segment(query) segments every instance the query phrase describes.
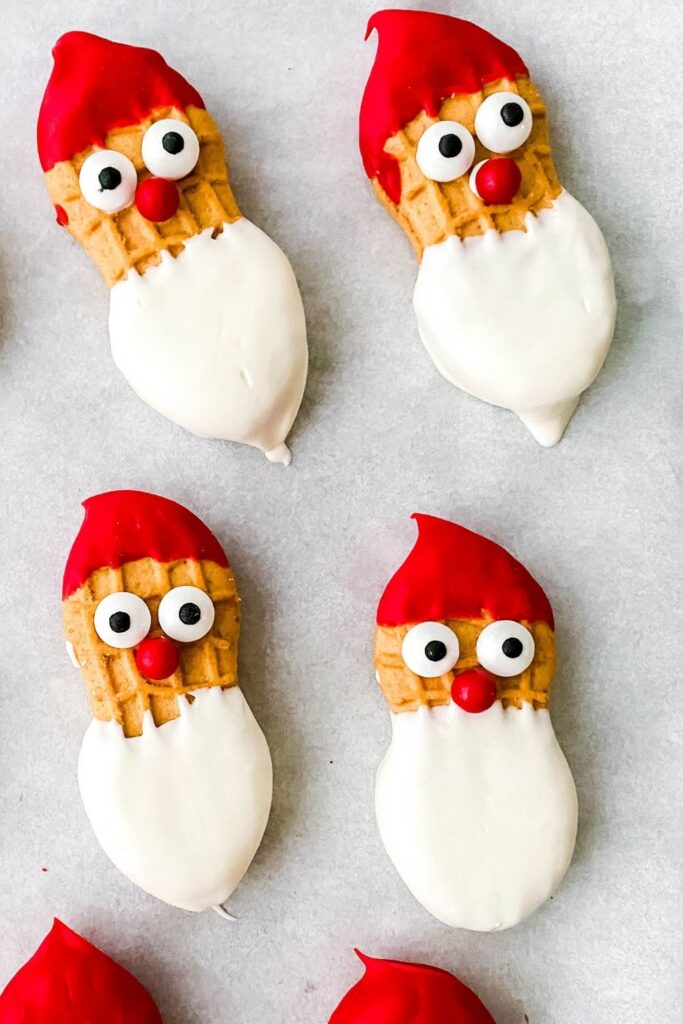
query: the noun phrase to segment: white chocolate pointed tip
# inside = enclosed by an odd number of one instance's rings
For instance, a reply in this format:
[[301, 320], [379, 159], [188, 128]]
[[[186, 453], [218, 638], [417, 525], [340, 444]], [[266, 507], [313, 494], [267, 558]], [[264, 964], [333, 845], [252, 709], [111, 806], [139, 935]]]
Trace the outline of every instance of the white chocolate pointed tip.
[[284, 442], [265, 452], [266, 458], [271, 462], [280, 464], [286, 466], [290, 465], [292, 458], [291, 452]]
[[545, 447], [552, 447], [560, 441], [571, 419], [578, 404], [579, 398], [568, 401], [540, 407], [522, 412], [516, 412], [518, 416], [539, 444]]
[[215, 905], [211, 908], [221, 917], [225, 920], [232, 922], [236, 922], [237, 918], [231, 914], [221, 905]]

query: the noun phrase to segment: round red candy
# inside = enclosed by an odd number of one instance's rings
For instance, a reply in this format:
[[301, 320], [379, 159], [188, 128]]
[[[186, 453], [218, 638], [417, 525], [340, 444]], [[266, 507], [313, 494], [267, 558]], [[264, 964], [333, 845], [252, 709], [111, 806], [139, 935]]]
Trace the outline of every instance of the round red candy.
[[486, 160], [477, 173], [475, 179], [476, 188], [483, 202], [488, 205], [496, 205], [510, 203], [515, 196], [521, 184], [522, 176], [518, 164], [510, 158], [497, 158]]
[[173, 181], [156, 177], [149, 177], [140, 183], [136, 192], [135, 203], [141, 215], [152, 222], [162, 222], [167, 220], [176, 213], [179, 203], [179, 196], [177, 187]]
[[141, 642], [135, 653], [136, 664], [141, 674], [150, 679], [157, 680], [165, 679], [172, 675], [177, 669], [179, 664], [179, 654], [175, 643], [167, 637], [149, 637]]
[[471, 713], [480, 713], [489, 709], [497, 699], [497, 689], [496, 682], [493, 676], [485, 670], [479, 668], [465, 671], [455, 677], [451, 691], [453, 701], [462, 709]]

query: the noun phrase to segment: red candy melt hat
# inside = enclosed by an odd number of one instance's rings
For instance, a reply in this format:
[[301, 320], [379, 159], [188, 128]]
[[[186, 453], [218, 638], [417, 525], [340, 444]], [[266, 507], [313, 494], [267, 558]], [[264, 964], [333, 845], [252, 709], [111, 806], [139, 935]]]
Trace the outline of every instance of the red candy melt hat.
[[477, 996], [452, 974], [431, 966], [370, 958], [356, 951], [366, 969], [364, 977], [350, 990], [332, 1016], [328, 1024], [496, 1024]]
[[369, 20], [365, 39], [376, 29], [379, 38], [376, 59], [366, 86], [360, 110], [360, 150], [369, 179], [377, 178], [383, 190], [395, 204], [399, 204], [401, 193], [400, 168], [394, 157], [384, 152], [385, 142], [424, 110], [432, 117], [437, 117], [442, 103], [451, 96], [479, 92], [484, 84], [500, 79], [528, 75], [528, 69], [516, 51], [485, 30], [467, 21], [441, 14], [407, 10], [386, 10], [375, 13]]
[[183, 110], [190, 106], [205, 108], [199, 93], [154, 50], [114, 42], [89, 33], [74, 31], [62, 36], [53, 47], [54, 67], [46, 89], [39, 114], [37, 136], [39, 157], [43, 171], [47, 172], [58, 162], [71, 159], [89, 146], [103, 146], [107, 133], [115, 128], [137, 124], [157, 108], [167, 106]]
[[418, 526], [418, 538], [409, 556], [389, 582], [379, 603], [377, 614], [377, 625], [389, 627], [433, 620], [494, 618], [545, 622], [554, 630], [554, 620], [551, 606], [543, 590], [526, 569], [504, 549], [492, 541], [449, 521], [428, 515], [413, 514]]
[[199, 518], [181, 505], [167, 498], [139, 491], [125, 490], [104, 493], [90, 498], [83, 502], [85, 518], [69, 555], [64, 573], [62, 597], [66, 599], [80, 587], [95, 570], [104, 567], [118, 568], [125, 563], [147, 557], [163, 563], [189, 558], [197, 561], [210, 560], [223, 567], [229, 566], [227, 556], [215, 536]]
[[52, 929], [31, 959], [19, 970], [0, 996], [0, 1024], [115, 1024], [162, 1024], [162, 1018], [150, 994], [131, 974], [61, 922], [55, 919]]

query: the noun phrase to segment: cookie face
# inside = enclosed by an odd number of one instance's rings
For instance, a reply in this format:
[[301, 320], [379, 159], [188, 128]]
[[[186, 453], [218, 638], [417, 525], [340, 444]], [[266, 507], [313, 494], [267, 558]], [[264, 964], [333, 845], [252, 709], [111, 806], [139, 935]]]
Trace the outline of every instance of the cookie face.
[[409, 11], [382, 11], [370, 18], [368, 33], [378, 30], [379, 50], [364, 94], [360, 117], [360, 145], [365, 167], [381, 200], [404, 228], [421, 258], [425, 248], [452, 236], [462, 239], [479, 235], [492, 228], [498, 231], [523, 230], [526, 215], [549, 207], [561, 189], [551, 157], [545, 106], [519, 54], [486, 31], [461, 19]]
[[67, 649], [87, 684], [93, 719], [84, 737], [78, 764], [80, 794], [96, 835], [108, 856], [133, 882], [164, 901], [187, 910], [221, 909], [247, 870], [266, 828], [272, 797], [272, 768], [267, 743], [237, 684], [237, 653], [240, 619], [238, 590], [223, 547], [196, 515], [171, 500], [144, 492], [120, 491], [96, 496], [85, 502], [86, 517], [67, 561], [62, 592]]
[[[526, 216], [550, 207], [561, 191], [549, 144], [546, 110], [537, 88], [527, 76], [487, 83], [476, 93], [450, 97], [442, 103], [437, 119], [422, 111], [384, 144], [384, 152], [397, 160], [400, 176], [400, 196], [395, 204], [383, 189], [379, 179], [374, 179], [378, 196], [406, 231], [421, 260], [425, 248], [453, 236], [462, 239], [480, 235], [493, 228], [499, 232], [524, 229]], [[521, 122], [508, 128], [502, 118], [503, 111], [512, 122], [521, 116]], [[511, 133], [506, 140], [505, 129]]]
[[598, 375], [613, 336], [616, 305], [610, 262], [604, 239], [592, 218], [562, 187], [552, 157], [545, 104], [523, 60], [514, 49], [479, 26], [457, 18], [420, 11], [386, 10], [371, 16], [367, 33], [378, 32], [377, 54], [364, 93], [360, 114], [360, 148], [364, 166], [378, 198], [407, 233], [421, 261], [413, 298], [420, 336], [440, 373], [455, 386], [488, 403], [514, 411], [543, 446], [558, 443], [584, 391]]
[[[554, 617], [545, 592], [524, 566], [497, 544], [452, 522], [417, 514], [418, 539], [410, 555], [388, 583], [378, 607], [375, 652], [375, 673], [392, 715], [392, 743], [377, 775], [376, 808], [378, 823], [387, 852], [412, 893], [435, 916], [450, 926], [486, 931], [509, 927], [526, 917], [554, 892], [570, 863], [577, 827], [576, 794], [571, 774], [553, 732], [547, 705], [555, 666]], [[501, 856], [516, 863], [514, 886], [501, 866]]]
[[330, 1019], [329, 1024], [443, 1024], [447, 1021], [456, 1024], [496, 1024], [476, 994], [450, 973], [428, 965], [373, 958], [356, 951], [365, 968], [365, 975], [344, 997]]
[[188, 239], [208, 228], [220, 231], [224, 223], [239, 219], [240, 213], [229, 185], [222, 138], [197, 92], [154, 51], [112, 42], [86, 33], [74, 32], [61, 37], [54, 49], [55, 66], [44, 97], [38, 128], [39, 153], [49, 193], [59, 221], [80, 242], [97, 264], [110, 287], [133, 270], [141, 273], [159, 264], [163, 252], [178, 256]]
[[209, 686], [229, 687], [237, 684], [237, 656], [239, 633], [239, 598], [231, 569], [213, 562], [187, 559], [162, 563], [146, 557], [115, 568], [105, 567], [96, 570], [64, 603], [65, 633], [88, 687], [94, 717], [102, 721], [115, 720], [121, 725], [126, 736], [141, 736], [145, 712], [149, 712], [156, 727], [179, 716], [179, 698]]
[[[423, 706], [432, 707], [445, 706], [453, 701], [465, 710], [484, 711], [497, 699], [504, 706], [521, 707], [524, 701], [536, 708], [547, 708], [555, 666], [555, 635], [546, 623], [487, 619], [472, 620], [449, 619], [394, 627], [379, 627], [376, 634], [375, 660], [380, 686], [393, 712], [414, 711]], [[442, 629], [456, 639], [457, 658], [447, 652], [448, 640], [443, 638]], [[498, 635], [502, 625], [504, 635]], [[505, 654], [506, 645], [511, 655]]]

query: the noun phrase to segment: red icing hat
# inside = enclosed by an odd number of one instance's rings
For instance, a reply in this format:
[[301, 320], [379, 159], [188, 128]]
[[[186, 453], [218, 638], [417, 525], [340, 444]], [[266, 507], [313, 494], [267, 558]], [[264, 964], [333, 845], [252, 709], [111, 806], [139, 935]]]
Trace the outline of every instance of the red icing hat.
[[228, 559], [217, 539], [199, 518], [181, 505], [169, 499], [139, 491], [112, 491], [92, 497], [83, 502], [85, 517], [68, 558], [64, 573], [62, 597], [66, 599], [82, 585], [94, 571], [105, 566], [117, 568], [129, 561], [150, 557], [161, 563], [170, 562], [186, 558], [212, 561], [224, 567], [228, 567]]
[[383, 190], [395, 204], [399, 204], [401, 192], [400, 170], [395, 158], [384, 152], [385, 142], [423, 111], [436, 118], [444, 101], [452, 96], [477, 92], [488, 82], [528, 74], [528, 70], [516, 51], [486, 31], [467, 21], [441, 14], [407, 10], [385, 10], [375, 13], [369, 20], [365, 38], [376, 28], [379, 38], [377, 54], [362, 100], [360, 114], [360, 149], [368, 178], [377, 178]]
[[100, 1024], [162, 1024], [162, 1018], [150, 994], [131, 974], [61, 922], [55, 919], [52, 929], [33, 956], [11, 980], [0, 997], [0, 1024], [91, 1024], [96, 1021]]
[[408, 557], [386, 586], [378, 607], [376, 624], [389, 627], [432, 620], [493, 618], [545, 622], [554, 630], [553, 612], [545, 593], [528, 571], [503, 548], [490, 540], [449, 521], [422, 514], [413, 514], [418, 526], [418, 538]]
[[107, 133], [114, 128], [137, 124], [158, 107], [173, 106], [183, 110], [189, 106], [205, 108], [198, 92], [154, 50], [117, 43], [86, 32], [69, 32], [60, 38], [53, 49], [54, 67], [41, 104], [37, 132], [39, 158], [44, 171], [48, 171], [58, 162], [70, 159], [91, 145], [103, 146]]
[[331, 1017], [329, 1024], [496, 1024], [477, 996], [452, 974], [431, 966], [370, 958], [356, 951], [366, 968], [365, 976], [349, 991]]

